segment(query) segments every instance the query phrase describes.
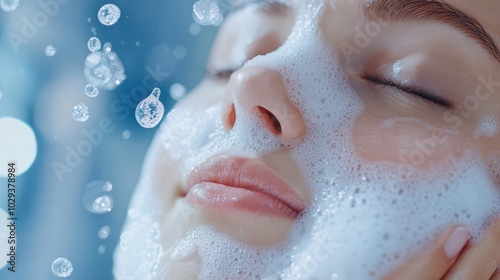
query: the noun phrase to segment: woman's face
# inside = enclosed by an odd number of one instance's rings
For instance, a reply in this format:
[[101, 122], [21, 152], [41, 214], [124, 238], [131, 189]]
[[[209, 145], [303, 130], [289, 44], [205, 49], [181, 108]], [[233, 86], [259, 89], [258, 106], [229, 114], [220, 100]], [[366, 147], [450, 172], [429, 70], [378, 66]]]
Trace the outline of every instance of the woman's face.
[[[497, 14], [500, 4], [496, 0], [481, 1], [450, 0], [443, 2], [416, 0], [404, 1], [386, 0], [370, 1], [334, 0], [328, 1], [293, 1], [288, 4], [271, 4], [249, 5], [232, 13], [220, 29], [207, 64], [209, 74], [172, 112], [153, 143], [147, 158], [137, 196], [132, 203], [132, 209], [156, 216], [151, 223], [161, 236], [159, 242], [165, 252], [159, 264], [161, 271], [176, 279], [172, 266], [185, 278], [196, 277], [202, 272], [203, 253], [183, 249], [182, 240], [191, 232], [206, 225], [241, 243], [257, 247], [275, 246], [287, 238], [301, 240], [325, 229], [342, 231], [331, 221], [349, 217], [346, 225], [367, 223], [353, 212], [379, 207], [364, 201], [371, 197], [385, 196], [383, 190], [395, 197], [415, 192], [415, 211], [436, 219], [428, 234], [450, 222], [468, 223], [456, 214], [456, 220], [439, 220], [436, 213], [459, 211], [460, 202], [427, 213], [418, 207], [439, 203], [438, 193], [428, 201], [424, 201], [434, 190], [418, 192], [425, 187], [452, 189], [463, 181], [474, 181], [475, 175], [482, 178], [474, 183], [496, 187], [496, 192], [482, 191], [484, 195], [500, 200], [500, 52], [497, 47], [500, 25]], [[407, 212], [391, 206], [389, 215], [397, 221]], [[471, 211], [468, 215], [479, 219], [500, 209], [491, 206], [488, 213]], [[416, 239], [408, 238], [397, 242], [425, 242], [426, 238], [414, 233]], [[117, 263], [125, 262], [127, 251], [116, 250]], [[420, 230], [421, 224], [409, 222], [406, 231]], [[128, 230], [136, 223], [138, 214], [129, 218]], [[467, 161], [474, 162], [474, 168], [466, 167]], [[459, 188], [458, 195], [471, 184]], [[131, 238], [122, 236], [122, 243]]]

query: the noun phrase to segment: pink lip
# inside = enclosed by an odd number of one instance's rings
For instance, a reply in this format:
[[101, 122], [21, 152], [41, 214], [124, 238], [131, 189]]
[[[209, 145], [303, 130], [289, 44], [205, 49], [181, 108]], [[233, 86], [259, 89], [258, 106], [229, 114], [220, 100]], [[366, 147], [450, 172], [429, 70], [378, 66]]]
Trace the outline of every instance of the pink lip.
[[274, 215], [281, 217], [294, 218], [305, 208], [305, 204], [301, 198], [277, 175], [266, 167], [258, 160], [246, 158], [238, 158], [223, 156], [219, 156], [208, 159], [198, 166], [188, 175], [184, 190], [187, 194], [185, 198], [187, 202], [200, 206], [211, 206], [226, 209], [237, 209], [257, 213]]

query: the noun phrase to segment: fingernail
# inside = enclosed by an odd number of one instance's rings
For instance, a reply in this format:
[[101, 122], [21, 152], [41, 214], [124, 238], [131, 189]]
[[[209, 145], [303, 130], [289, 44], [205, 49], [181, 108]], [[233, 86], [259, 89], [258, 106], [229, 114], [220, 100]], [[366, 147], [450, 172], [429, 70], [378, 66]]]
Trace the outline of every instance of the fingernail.
[[470, 239], [470, 236], [468, 232], [465, 228], [461, 227], [456, 227], [446, 242], [444, 246], [444, 250], [446, 254], [449, 259], [455, 259], [469, 239]]

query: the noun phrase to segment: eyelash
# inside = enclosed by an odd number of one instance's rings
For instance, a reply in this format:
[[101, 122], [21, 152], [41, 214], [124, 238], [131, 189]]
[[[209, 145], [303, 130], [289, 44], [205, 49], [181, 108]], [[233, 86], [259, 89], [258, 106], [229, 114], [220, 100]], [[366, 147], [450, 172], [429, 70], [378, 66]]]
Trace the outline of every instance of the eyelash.
[[393, 81], [380, 76], [364, 73], [362, 78], [369, 82], [377, 85], [381, 85], [393, 88], [398, 90], [412, 95], [423, 100], [448, 109], [453, 109], [453, 103], [447, 99], [425, 90], [420, 88], [409, 85], [402, 85], [397, 83]]
[[209, 67], [207, 67], [206, 70], [206, 76], [210, 79], [216, 80], [229, 79], [232, 74], [238, 70], [234, 69], [216, 69]]

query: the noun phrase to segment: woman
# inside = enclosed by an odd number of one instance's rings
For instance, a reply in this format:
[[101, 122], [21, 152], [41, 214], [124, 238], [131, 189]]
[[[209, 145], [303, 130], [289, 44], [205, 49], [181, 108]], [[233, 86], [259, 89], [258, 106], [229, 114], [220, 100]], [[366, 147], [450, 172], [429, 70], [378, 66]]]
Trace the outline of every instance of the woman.
[[[170, 113], [152, 144], [119, 246], [115, 253], [115, 276], [119, 279], [380, 279], [456, 279], [491, 279], [500, 262], [499, 223], [492, 220], [500, 214], [500, 144], [498, 130], [500, 114], [500, 55], [495, 38], [500, 34], [500, 23], [496, 16], [500, 4], [492, 0], [480, 4], [457, 0], [376, 0], [310, 0], [304, 1], [248, 3], [233, 13], [221, 27], [208, 62], [209, 76]], [[468, 243], [471, 237], [482, 242]]]

